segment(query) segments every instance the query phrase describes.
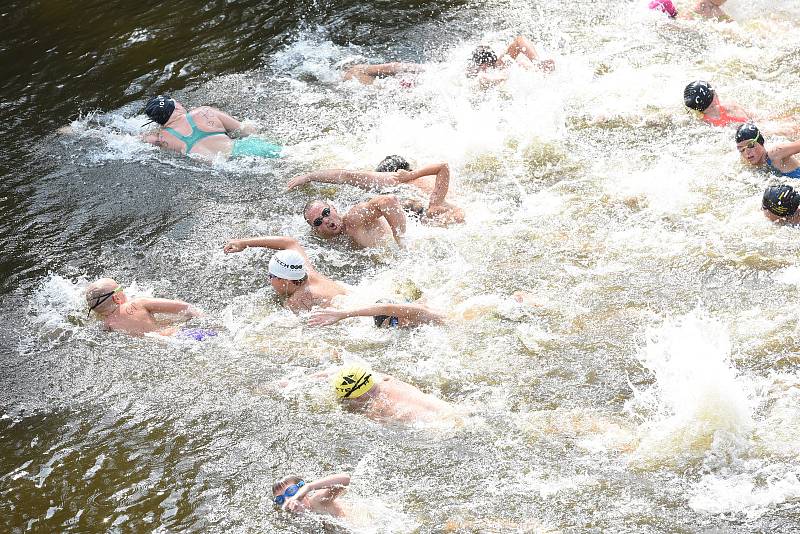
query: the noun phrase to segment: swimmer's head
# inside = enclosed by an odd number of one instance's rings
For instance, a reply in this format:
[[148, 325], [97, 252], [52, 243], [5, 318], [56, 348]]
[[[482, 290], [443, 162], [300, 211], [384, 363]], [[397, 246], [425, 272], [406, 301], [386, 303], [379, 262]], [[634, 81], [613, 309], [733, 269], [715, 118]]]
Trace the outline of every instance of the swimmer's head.
[[751, 122], [747, 122], [738, 126], [735, 136], [735, 140], [737, 144], [748, 140], [753, 140], [762, 145], [765, 143], [765, 139], [755, 124]]
[[320, 200], [312, 200], [305, 205], [304, 212], [304, 217], [306, 221], [319, 236], [326, 238], [330, 238], [341, 234], [343, 227], [343, 222], [341, 217], [335, 208], [329, 204]]
[[397, 155], [389, 155], [382, 160], [375, 169], [376, 172], [395, 172], [399, 170], [405, 170], [410, 171], [411, 167], [407, 160], [401, 156]]
[[668, 15], [672, 18], [675, 18], [677, 15], [677, 11], [673, 4], [671, 0], [652, 0], [649, 4], [649, 9], [657, 10]]
[[475, 74], [479, 71], [496, 67], [497, 65], [498, 58], [496, 54], [489, 46], [482, 45], [475, 49], [472, 53], [468, 70], [469, 73]]
[[[304, 482], [303, 478], [297, 475], [290, 475], [274, 482], [272, 486], [272, 491], [273, 501], [278, 495], [283, 495], [287, 488], [294, 485], [298, 485], [303, 482]], [[283, 502], [279, 503], [283, 505]]]
[[338, 399], [355, 399], [367, 393], [375, 384], [370, 371], [358, 366], [349, 366], [341, 369], [334, 377], [331, 383]]
[[779, 217], [789, 217], [795, 214], [800, 204], [800, 195], [790, 185], [776, 185], [767, 188], [764, 193], [762, 200], [762, 209], [767, 211]]
[[278, 294], [286, 296], [293, 294], [297, 287], [303, 284], [307, 279], [307, 273], [303, 256], [298, 252], [294, 250], [282, 250], [275, 253], [270, 260], [268, 269], [271, 284], [273, 288]]
[[687, 85], [684, 90], [684, 102], [685, 106], [695, 111], [704, 112], [711, 104], [715, 95], [713, 88], [706, 81], [698, 80]]
[[168, 96], [163, 95], [159, 95], [150, 99], [145, 106], [145, 112], [152, 122], [155, 122], [163, 126], [168, 121], [176, 107], [176, 101]]
[[767, 157], [767, 153], [764, 145], [765, 139], [758, 129], [752, 122], [741, 124], [736, 132], [735, 138], [738, 150], [742, 159], [752, 165], [760, 165], [764, 163]]
[[118, 305], [124, 302], [124, 294], [120, 285], [114, 280], [110, 278], [102, 278], [87, 285], [85, 296], [89, 312], [94, 311], [101, 316], [109, 314], [115, 310]]

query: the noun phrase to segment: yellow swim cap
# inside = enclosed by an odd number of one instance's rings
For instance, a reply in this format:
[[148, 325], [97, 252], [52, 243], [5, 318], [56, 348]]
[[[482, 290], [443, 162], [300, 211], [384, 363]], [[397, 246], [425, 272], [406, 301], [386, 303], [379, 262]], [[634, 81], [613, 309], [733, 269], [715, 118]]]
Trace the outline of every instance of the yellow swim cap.
[[350, 399], [357, 398], [365, 394], [373, 387], [374, 383], [371, 372], [361, 367], [355, 366], [342, 368], [335, 376], [332, 382], [337, 398], [342, 399], [348, 398]]

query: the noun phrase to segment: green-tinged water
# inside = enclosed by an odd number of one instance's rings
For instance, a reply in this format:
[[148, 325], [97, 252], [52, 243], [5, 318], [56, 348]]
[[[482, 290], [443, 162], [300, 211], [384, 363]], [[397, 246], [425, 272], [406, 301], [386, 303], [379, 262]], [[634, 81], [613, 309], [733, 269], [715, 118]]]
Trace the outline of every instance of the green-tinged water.
[[[688, 81], [707, 78], [726, 97], [760, 112], [796, 113], [800, 12], [793, 1], [759, 1], [726, 7], [735, 23], [671, 22], [636, 3], [386, 2], [357, 3], [169, 2], [150, 7], [116, 3], [17, 2], [0, 9], [7, 26], [0, 50], [4, 67], [0, 111], [6, 143], [0, 156], [2, 248], [0, 267], [0, 530], [4, 532], [347, 532], [800, 532], [800, 360], [798, 228], [769, 225], [758, 210], [762, 190], [773, 177], [741, 166], [729, 130], [706, 127], [684, 112], [680, 94]], [[395, 152], [414, 163], [450, 162], [454, 200], [465, 209], [467, 223], [446, 229], [409, 225], [407, 250], [358, 251], [313, 237], [299, 212], [310, 197], [324, 196], [343, 208], [370, 195], [347, 187], [321, 185], [285, 192], [285, 183], [297, 174], [324, 167], [368, 168]], [[446, 326], [405, 331], [376, 330], [367, 319], [316, 329], [279, 306], [265, 276], [270, 251], [221, 252], [225, 240], [258, 235], [292, 235], [302, 241], [319, 271], [352, 285], [365, 301], [419, 293], [450, 318]], [[189, 106], [211, 104], [260, 123], [264, 134], [287, 148], [282, 160], [204, 163], [159, 152], [138, 141], [145, 97], [167, 91]], [[337, 406], [328, 387], [310, 376], [341, 361], [364, 363], [461, 407], [469, 415], [456, 425], [378, 423]], [[130, 294], [186, 299], [206, 310], [201, 324], [222, 332], [215, 340], [200, 343], [109, 334], [87, 316], [82, 290], [101, 275], [118, 279]], [[345, 502], [354, 512], [347, 522], [280, 512], [271, 505], [271, 481], [295, 472], [311, 480], [340, 470], [353, 474]], [[482, 41], [499, 48], [517, 33], [531, 36], [558, 66], [552, 75], [514, 71], [505, 85], [484, 90], [463, 75], [464, 58]], [[368, 87], [339, 81], [342, 64], [421, 60], [433, 66], [412, 84], [390, 78]], [[533, 306], [515, 302], [513, 292], [529, 292]], [[72, 135], [55, 133], [69, 123]]]

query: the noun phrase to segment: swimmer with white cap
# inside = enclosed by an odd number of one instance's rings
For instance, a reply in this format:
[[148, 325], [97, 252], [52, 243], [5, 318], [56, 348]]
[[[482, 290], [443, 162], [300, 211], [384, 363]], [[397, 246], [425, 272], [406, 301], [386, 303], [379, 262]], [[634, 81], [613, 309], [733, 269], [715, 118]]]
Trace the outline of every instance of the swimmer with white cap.
[[285, 305], [294, 312], [309, 310], [315, 306], [328, 306], [336, 296], [346, 294], [347, 290], [345, 286], [322, 275], [314, 268], [302, 246], [294, 238], [279, 236], [267, 236], [244, 239], [230, 240], [224, 246], [224, 253], [237, 253], [251, 247], [269, 248], [277, 251], [270, 260], [268, 270], [271, 285], [278, 295], [285, 298]]
[[[413, 171], [407, 160], [400, 155], [389, 155], [373, 171], [356, 171], [341, 169], [333, 169], [317, 171], [297, 176], [290, 180], [287, 185], [288, 190], [313, 182], [350, 185], [366, 190], [374, 190], [406, 184], [412, 186], [428, 197], [427, 207], [417, 201], [402, 202], [404, 209], [411, 209], [423, 223], [434, 225], [446, 225], [464, 222], [464, 211], [446, 200], [450, 182], [450, 166], [444, 162], [425, 165]], [[310, 224], [315, 225], [315, 219], [311, 217], [317, 211], [313, 211], [305, 218]]]
[[424, 393], [418, 388], [393, 377], [356, 365], [349, 365], [315, 374], [316, 378], [329, 378], [336, 397], [347, 409], [359, 412], [372, 420], [381, 421], [394, 421], [403, 423], [424, 422], [457, 422], [459, 414], [455, 406], [430, 394]]
[[204, 334], [201, 338], [212, 337], [217, 334], [213, 331], [197, 329], [181, 329], [156, 319], [155, 314], [169, 314], [184, 319], [201, 316], [201, 312], [185, 301], [156, 298], [139, 298], [129, 299], [125, 293], [123, 287], [111, 278], [102, 278], [88, 285], [85, 294], [89, 315], [93, 312], [102, 319], [106, 328], [110, 330], [123, 332], [135, 336], [141, 336], [148, 333], [155, 333], [161, 335], [183, 337], [200, 340], [199, 331]]

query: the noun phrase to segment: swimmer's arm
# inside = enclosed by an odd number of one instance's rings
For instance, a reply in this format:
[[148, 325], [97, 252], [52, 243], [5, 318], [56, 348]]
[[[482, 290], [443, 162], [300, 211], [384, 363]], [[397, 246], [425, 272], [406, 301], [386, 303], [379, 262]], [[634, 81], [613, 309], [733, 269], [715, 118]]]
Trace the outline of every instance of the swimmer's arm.
[[203, 314], [190, 304], [184, 301], [158, 298], [139, 298], [135, 300], [135, 304], [144, 307], [148, 312], [153, 313], [176, 314], [184, 315], [188, 317], [197, 317]]
[[777, 145], [769, 150], [769, 155], [772, 160], [778, 160], [782, 161], [784, 159], [794, 155], [800, 153], [800, 141], [795, 141], [795, 142]]
[[327, 170], [317, 171], [294, 177], [287, 184], [287, 191], [310, 182], [317, 182], [335, 184], [343, 184], [355, 186], [366, 190], [393, 185], [399, 183], [394, 173], [366, 171], [354, 171], [342, 169], [331, 169]]
[[251, 247], [264, 248], [269, 248], [275, 250], [295, 250], [303, 256], [307, 271], [312, 272], [316, 272], [312, 265], [308, 256], [305, 250], [296, 239], [285, 236], [263, 236], [253, 238], [229, 240], [224, 246], [223, 250], [226, 254], [231, 253], [237, 253]]
[[356, 79], [363, 84], [372, 84], [376, 77], [393, 76], [406, 72], [416, 72], [425, 71], [425, 66], [414, 63], [392, 62], [394, 63], [376, 64], [363, 64], [355, 65], [346, 70], [344, 74], [344, 80]]
[[304, 484], [293, 498], [299, 501], [312, 491], [317, 491], [313, 498], [323, 501], [332, 501], [345, 492], [350, 482], [351, 478], [348, 473], [338, 473]]
[[449, 189], [450, 177], [449, 165], [445, 162], [428, 165], [423, 167], [416, 172], [421, 176], [436, 175], [435, 183], [429, 198], [429, 207], [440, 205], [444, 203]]
[[406, 231], [406, 218], [399, 201], [396, 197], [388, 195], [381, 195], [373, 198], [366, 202], [360, 204], [351, 209], [351, 213], [359, 218], [365, 223], [377, 220], [383, 215], [390, 227], [394, 239], [399, 246], [402, 247], [402, 238]]
[[425, 324], [429, 323], [438, 324], [444, 324], [444, 317], [423, 306], [415, 304], [403, 304], [381, 303], [370, 306], [348, 310], [330, 309], [324, 309], [312, 313], [308, 322], [308, 326], [326, 326], [350, 317], [372, 317], [380, 315], [394, 316], [416, 324]]

